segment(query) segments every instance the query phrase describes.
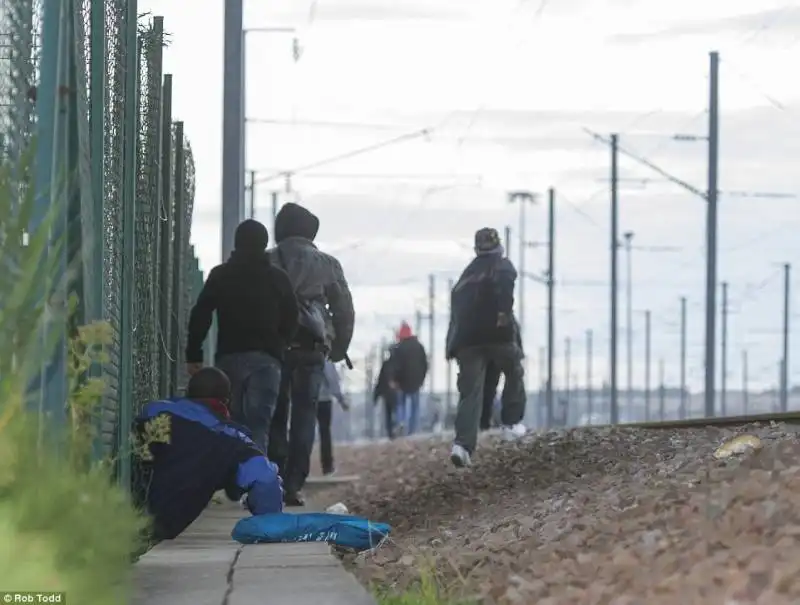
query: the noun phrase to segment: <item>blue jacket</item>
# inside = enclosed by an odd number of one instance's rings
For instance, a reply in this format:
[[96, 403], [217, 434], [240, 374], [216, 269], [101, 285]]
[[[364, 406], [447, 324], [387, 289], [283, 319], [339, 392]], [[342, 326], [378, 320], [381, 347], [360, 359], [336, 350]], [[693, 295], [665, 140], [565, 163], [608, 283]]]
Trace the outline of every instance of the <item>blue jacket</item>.
[[[511, 261], [502, 256], [502, 249], [498, 249], [500, 253], [486, 253], [477, 255], [465, 269], [451, 292], [451, 314], [446, 341], [446, 358], [451, 359], [457, 356], [459, 351], [465, 348], [490, 344], [511, 343], [516, 341], [518, 335], [513, 315], [514, 291], [517, 273]], [[498, 316], [503, 313], [508, 319], [507, 326], [498, 326]]]
[[153, 442], [148, 445], [151, 455], [139, 460], [139, 469], [143, 476], [137, 479], [140, 488], [139, 499], [153, 519], [154, 538], [161, 539], [174, 539], [199, 516], [209, 503], [217, 490], [224, 490], [231, 500], [238, 500], [246, 492], [249, 511], [255, 515], [281, 512], [283, 504], [282, 485], [276, 467], [257, 449], [245, 428], [222, 418], [204, 404], [184, 398], [148, 403], [135, 421], [135, 432], [142, 439], [148, 422], [159, 416], [167, 416], [169, 425], [169, 438], [167, 443]]

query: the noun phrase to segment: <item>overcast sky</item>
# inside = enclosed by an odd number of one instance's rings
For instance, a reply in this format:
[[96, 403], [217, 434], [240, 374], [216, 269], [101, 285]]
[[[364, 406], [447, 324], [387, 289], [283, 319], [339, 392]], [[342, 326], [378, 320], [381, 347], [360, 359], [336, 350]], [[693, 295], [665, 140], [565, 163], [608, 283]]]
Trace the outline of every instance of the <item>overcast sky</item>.
[[[557, 189], [557, 340], [561, 357], [566, 336], [572, 339], [571, 373], [583, 384], [586, 330], [594, 330], [595, 377], [598, 385], [607, 372], [609, 244], [608, 148], [582, 131], [619, 132], [622, 147], [700, 189], [705, 189], [706, 144], [671, 140], [673, 134], [706, 135], [709, 50], [721, 51], [720, 279], [729, 281], [729, 389], [741, 385], [741, 351], [749, 351], [751, 384], [774, 385], [778, 375], [782, 313], [782, 263], [800, 260], [795, 235], [800, 224], [797, 199], [739, 197], [736, 191], [800, 194], [798, 97], [800, 86], [791, 75], [800, 58], [800, 5], [783, 1], [589, 0], [278, 0], [245, 3], [245, 27], [294, 27], [303, 53], [294, 63], [291, 34], [250, 33], [247, 38], [247, 118], [247, 168], [258, 170], [260, 179], [429, 128], [430, 133], [295, 175], [291, 182], [295, 196], [321, 217], [320, 247], [339, 256], [354, 292], [358, 322], [351, 356], [356, 360], [403, 319], [413, 322], [415, 308], [427, 308], [427, 274], [437, 274], [435, 359], [440, 360], [447, 320], [447, 278], [455, 278], [471, 257], [472, 233], [482, 226], [512, 227], [512, 259], [519, 266], [519, 209], [507, 202], [506, 191], [521, 188], [543, 194], [550, 185]], [[702, 386], [705, 204], [702, 199], [622, 155], [619, 170], [623, 181], [620, 191], [620, 228], [633, 231], [634, 383], [641, 386], [644, 375], [644, 309], [653, 312], [653, 360], [664, 357], [668, 383], [677, 384], [679, 369], [679, 298], [688, 297], [688, 358], [690, 387]], [[219, 262], [223, 1], [140, 0], [141, 10], [163, 15], [171, 40], [165, 54], [166, 70], [174, 74], [174, 114], [184, 121], [196, 156], [198, 180], [192, 236], [205, 270]], [[545, 342], [544, 287], [529, 279], [525, 285], [525, 345], [530, 358], [530, 388], [538, 379], [538, 350]], [[526, 240], [546, 241], [545, 198], [526, 210]], [[271, 192], [286, 186], [281, 178], [263, 182], [256, 188], [256, 215], [271, 228]], [[620, 296], [620, 385], [625, 385], [625, 283]], [[539, 274], [546, 265], [545, 248], [528, 249], [525, 271]], [[800, 337], [790, 364], [795, 384], [800, 377]], [[434, 383], [444, 387], [444, 368], [439, 362]], [[625, 255], [620, 256], [621, 279], [626, 277]]]

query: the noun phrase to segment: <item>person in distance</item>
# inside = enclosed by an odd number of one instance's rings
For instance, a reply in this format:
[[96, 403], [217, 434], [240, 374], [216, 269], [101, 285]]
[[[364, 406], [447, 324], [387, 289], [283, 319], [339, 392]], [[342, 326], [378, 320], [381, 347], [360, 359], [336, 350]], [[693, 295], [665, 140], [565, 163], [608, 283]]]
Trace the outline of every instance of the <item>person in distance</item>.
[[332, 361], [326, 360], [324, 370], [323, 379], [320, 390], [318, 403], [317, 414], [320, 442], [320, 459], [323, 475], [328, 476], [333, 475], [335, 471], [333, 452], [332, 423], [333, 409], [333, 400], [337, 401], [343, 411], [347, 412], [350, 407], [342, 390], [338, 372]]
[[391, 347], [389, 362], [389, 377], [390, 385], [396, 392], [396, 425], [399, 433], [405, 426], [407, 435], [415, 434], [419, 422], [420, 392], [428, 371], [428, 361], [426, 351], [412, 331], [408, 323], [403, 320], [397, 334], [397, 343]]

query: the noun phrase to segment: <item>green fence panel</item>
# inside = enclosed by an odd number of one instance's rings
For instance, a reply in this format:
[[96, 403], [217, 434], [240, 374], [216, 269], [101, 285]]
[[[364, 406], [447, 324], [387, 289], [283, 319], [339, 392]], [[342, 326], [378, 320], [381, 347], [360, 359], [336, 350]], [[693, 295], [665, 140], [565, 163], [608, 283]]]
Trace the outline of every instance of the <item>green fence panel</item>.
[[[120, 481], [128, 482], [130, 421], [145, 401], [172, 395], [186, 382], [184, 350], [188, 314], [204, 282], [197, 257], [190, 243], [196, 173], [190, 146], [181, 124], [172, 124], [172, 76], [163, 74], [164, 19], [138, 19], [136, 0], [0, 0], [0, 159], [18, 164], [36, 139], [38, 148], [35, 164], [39, 218], [53, 206], [63, 217], [54, 237], [66, 237], [68, 243], [62, 269], [69, 279], [59, 281], [60, 288], [50, 300], [63, 311], [67, 293], [80, 296], [80, 322], [105, 319], [113, 331], [108, 360], [99, 370], [108, 388], [101, 407], [97, 456], [119, 460]], [[41, 410], [64, 411], [65, 384], [63, 346], [58, 357], [43, 361]], [[68, 324], [62, 316], [48, 331], [67, 335]], [[17, 176], [21, 195], [30, 179], [20, 172]]]
[[155, 18], [152, 23], [140, 28], [140, 62], [139, 143], [136, 218], [136, 250], [134, 262], [135, 285], [134, 370], [133, 406], [136, 413], [145, 402], [158, 398], [158, 332], [156, 319], [157, 305], [158, 274], [154, 269], [158, 264], [157, 248], [158, 236], [160, 196], [159, 188], [162, 73], [163, 19]]

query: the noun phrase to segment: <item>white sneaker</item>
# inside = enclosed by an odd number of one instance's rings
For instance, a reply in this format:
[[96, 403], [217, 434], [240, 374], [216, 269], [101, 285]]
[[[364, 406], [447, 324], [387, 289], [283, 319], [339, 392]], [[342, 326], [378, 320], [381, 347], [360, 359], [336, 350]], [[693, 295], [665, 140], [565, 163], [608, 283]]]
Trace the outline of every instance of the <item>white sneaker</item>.
[[519, 423], [514, 425], [508, 426], [504, 426], [502, 429], [502, 434], [503, 438], [507, 441], [514, 441], [524, 436], [527, 432], [527, 428], [523, 424]]
[[471, 457], [467, 450], [460, 445], [454, 444], [451, 450], [450, 459], [454, 466], [458, 468], [469, 467], [471, 464]]

